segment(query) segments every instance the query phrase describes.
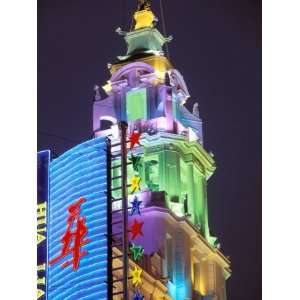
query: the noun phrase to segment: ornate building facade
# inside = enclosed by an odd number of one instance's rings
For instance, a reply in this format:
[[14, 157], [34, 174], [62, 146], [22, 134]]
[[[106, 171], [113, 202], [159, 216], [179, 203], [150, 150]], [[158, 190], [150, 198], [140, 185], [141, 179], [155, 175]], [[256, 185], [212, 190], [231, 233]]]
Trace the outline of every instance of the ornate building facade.
[[[138, 173], [141, 179], [138, 194], [141, 205], [141, 215], [134, 216], [135, 220], [143, 223], [143, 235], [137, 237], [135, 243], [143, 247], [143, 257], [137, 262], [130, 260], [129, 267], [131, 271], [137, 266], [143, 270], [141, 277], [143, 284], [139, 285], [139, 290], [146, 300], [150, 299], [199, 300], [226, 300], [226, 280], [231, 276], [230, 261], [221, 253], [217, 238], [210, 235], [208, 213], [207, 182], [216, 169], [214, 158], [204, 149], [202, 126], [197, 104], [191, 113], [185, 106], [190, 97], [189, 91], [182, 75], [172, 64], [164, 54], [163, 48], [172, 38], [163, 36], [155, 26], [155, 17], [148, 2], [141, 1], [139, 8], [134, 14], [135, 26], [131, 32], [125, 32], [118, 28], [117, 33], [123, 37], [127, 45], [127, 54], [118, 57], [115, 63], [109, 65], [111, 77], [103, 87], [107, 96], [102, 100], [97, 87], [93, 110], [93, 128], [95, 137], [109, 136], [112, 141], [119, 140], [118, 125], [120, 121], [127, 121], [129, 135], [137, 132], [140, 136], [139, 144], [128, 154], [138, 158], [138, 164], [133, 168], [128, 168], [128, 178], [132, 178]], [[115, 257], [121, 257], [113, 260], [113, 268], [117, 270], [122, 263], [121, 250], [117, 246], [112, 249]], [[114, 273], [115, 281], [114, 290], [122, 290], [122, 281], [117, 279], [122, 277], [121, 269]], [[112, 167], [113, 185], [119, 186], [120, 169]], [[117, 212], [121, 207], [121, 201], [114, 201], [112, 210]], [[134, 297], [135, 288], [130, 281], [130, 299]], [[116, 221], [112, 231], [118, 233], [121, 229]], [[112, 193], [115, 199], [121, 198], [118, 189]], [[129, 206], [133, 198], [137, 194], [129, 196]], [[116, 294], [113, 299], [122, 299], [122, 296]], [[133, 223], [133, 216], [129, 216], [129, 223]]]

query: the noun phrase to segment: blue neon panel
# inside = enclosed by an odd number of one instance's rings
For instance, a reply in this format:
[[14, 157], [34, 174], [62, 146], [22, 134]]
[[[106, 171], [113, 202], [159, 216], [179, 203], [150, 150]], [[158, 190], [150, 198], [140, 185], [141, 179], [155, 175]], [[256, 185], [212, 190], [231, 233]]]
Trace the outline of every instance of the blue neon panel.
[[60, 240], [64, 234], [67, 228], [68, 206], [72, 204], [82, 197], [87, 200], [81, 206], [81, 216], [86, 217], [86, 225], [88, 228], [88, 232], [84, 239], [92, 239], [89, 243], [81, 247], [81, 251], [88, 250], [88, 255], [81, 257], [79, 267], [77, 271], [73, 271], [72, 265], [62, 268], [61, 265], [72, 257], [70, 254], [52, 266], [48, 265], [48, 300], [92, 300], [107, 299], [107, 273], [108, 259], [107, 255], [108, 251], [107, 230], [107, 173], [107, 139], [101, 137], [83, 143], [71, 149], [50, 163], [50, 194], [48, 222], [48, 261], [60, 255], [62, 244]]
[[[37, 204], [47, 209], [49, 198], [49, 169], [50, 157], [51, 155], [49, 150], [44, 150], [46, 151], [41, 151], [37, 153]], [[44, 232], [45, 224], [38, 224], [37, 229], [42, 231], [38, 234], [46, 238], [40, 241], [37, 245], [37, 265], [40, 266], [47, 263], [47, 232]], [[43, 282], [38, 282], [37, 287], [40, 290], [46, 293], [39, 297], [39, 300], [46, 300], [47, 288]], [[37, 274], [39, 278], [47, 277], [47, 270], [39, 270]], [[37, 219], [39, 220], [43, 220], [43, 216]]]

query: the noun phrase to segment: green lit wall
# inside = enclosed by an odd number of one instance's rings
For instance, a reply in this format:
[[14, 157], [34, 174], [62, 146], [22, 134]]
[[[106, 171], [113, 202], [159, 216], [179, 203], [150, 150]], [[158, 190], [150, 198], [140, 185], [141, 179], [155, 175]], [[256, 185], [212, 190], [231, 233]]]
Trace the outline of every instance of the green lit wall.
[[[142, 158], [138, 174], [142, 178], [141, 183], [141, 190], [150, 190], [153, 192], [164, 191], [166, 196], [166, 201], [165, 206], [173, 211], [177, 216], [181, 217], [186, 216], [190, 222], [199, 228], [202, 234], [209, 243], [214, 244], [215, 238], [211, 237], [209, 231], [207, 196], [207, 181], [208, 177], [206, 169], [208, 164], [202, 156], [195, 149], [202, 151], [206, 155], [203, 148], [199, 148], [200, 146], [191, 147], [190, 143], [181, 141], [174, 141], [171, 143], [165, 143], [155, 144], [151, 142], [143, 147], [145, 153], [136, 155], [141, 155]], [[136, 174], [131, 167], [128, 167], [128, 184], [130, 184], [130, 179]], [[114, 187], [120, 186], [120, 180], [114, 180]], [[113, 176], [119, 176], [119, 169], [114, 169]], [[117, 198], [120, 197], [119, 191], [115, 191], [112, 195]], [[215, 164], [212, 160], [211, 165]], [[209, 171], [213, 172], [214, 168]], [[114, 163], [119, 164], [119, 162]]]

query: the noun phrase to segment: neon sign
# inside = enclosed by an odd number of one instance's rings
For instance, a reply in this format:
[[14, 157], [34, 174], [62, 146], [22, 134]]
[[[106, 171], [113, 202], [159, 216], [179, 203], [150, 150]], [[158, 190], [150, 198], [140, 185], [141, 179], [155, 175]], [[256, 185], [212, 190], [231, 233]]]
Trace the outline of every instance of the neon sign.
[[110, 251], [108, 238], [109, 234], [108, 173], [110, 169], [108, 157], [108, 143], [106, 137], [99, 137], [78, 145], [50, 162], [50, 151], [44, 151], [38, 154], [38, 223], [37, 234], [38, 256], [38, 292], [37, 299], [42, 300], [67, 299], [97, 299], [108, 300], [110, 292], [108, 283], [109, 279], [109, 263]]
[[[49, 262], [50, 266], [53, 265], [63, 258], [67, 256], [68, 254], [72, 253], [73, 257], [62, 264], [62, 269], [69, 265], [73, 264], [73, 269], [74, 271], [78, 270], [80, 258], [88, 254], [88, 250], [80, 251], [80, 248], [90, 242], [90, 239], [84, 239], [88, 231], [88, 229], [85, 223], [85, 217], [80, 216], [80, 205], [86, 201], [84, 198], [80, 198], [78, 201], [73, 204], [71, 204], [68, 208], [69, 215], [67, 219], [67, 228], [61, 240], [62, 245], [61, 254]], [[76, 223], [76, 228], [74, 232], [72, 232], [72, 228], [75, 222]], [[73, 240], [73, 247], [70, 246]]]

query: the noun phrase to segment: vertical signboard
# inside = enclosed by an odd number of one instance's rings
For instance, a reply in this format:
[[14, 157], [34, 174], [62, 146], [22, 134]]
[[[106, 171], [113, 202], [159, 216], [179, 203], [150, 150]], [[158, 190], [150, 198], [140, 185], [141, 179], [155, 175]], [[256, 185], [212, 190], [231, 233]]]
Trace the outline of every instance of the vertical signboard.
[[105, 300], [109, 298], [109, 274], [110, 251], [108, 243], [109, 230], [108, 186], [109, 175], [110, 170], [108, 160], [108, 145], [107, 138], [101, 137], [83, 143], [71, 149], [50, 163], [50, 192], [48, 218], [48, 239], [47, 296], [48, 300], [84, 299], [89, 300], [98, 299]]
[[47, 210], [49, 194], [49, 171], [50, 155], [50, 151], [42, 151], [37, 153], [37, 299], [41, 300], [45, 300], [47, 293], [46, 289], [47, 267]]

